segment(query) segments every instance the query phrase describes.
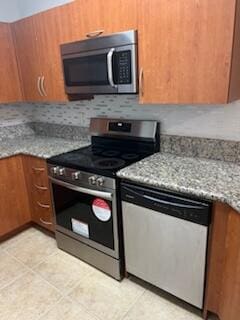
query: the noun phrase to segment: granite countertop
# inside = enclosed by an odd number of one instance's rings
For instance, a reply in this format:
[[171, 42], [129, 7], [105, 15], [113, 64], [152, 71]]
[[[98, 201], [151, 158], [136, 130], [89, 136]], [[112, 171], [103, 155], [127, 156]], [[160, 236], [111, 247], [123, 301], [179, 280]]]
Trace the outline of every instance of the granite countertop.
[[180, 192], [199, 197], [203, 199], [215, 200], [223, 202], [228, 204], [240, 213], [240, 166], [232, 163], [228, 163], [221, 161], [208, 160], [197, 158], [192, 158], [176, 156], [171, 154], [158, 153], [126, 168], [122, 169], [117, 173], [118, 177], [130, 180], [139, 183], [172, 191]]
[[0, 142], [0, 159], [20, 154], [30, 155], [46, 159], [56, 155], [74, 150], [89, 145], [89, 142], [86, 140], [73, 141], [73, 140], [58, 138], [43, 136], [38, 136], [32, 135], [30, 136], [20, 136], [16, 138], [6, 138]]

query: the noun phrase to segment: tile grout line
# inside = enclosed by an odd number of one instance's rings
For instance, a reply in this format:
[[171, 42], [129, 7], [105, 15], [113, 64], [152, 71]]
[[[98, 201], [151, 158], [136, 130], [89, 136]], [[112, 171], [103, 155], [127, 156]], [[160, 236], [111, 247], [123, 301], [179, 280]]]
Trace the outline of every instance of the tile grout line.
[[123, 317], [120, 317], [122, 318], [118, 320], [124, 320], [126, 317], [131, 311], [141, 297], [146, 293], [147, 289], [144, 289], [144, 290], [134, 301], [129, 308], [124, 314]]

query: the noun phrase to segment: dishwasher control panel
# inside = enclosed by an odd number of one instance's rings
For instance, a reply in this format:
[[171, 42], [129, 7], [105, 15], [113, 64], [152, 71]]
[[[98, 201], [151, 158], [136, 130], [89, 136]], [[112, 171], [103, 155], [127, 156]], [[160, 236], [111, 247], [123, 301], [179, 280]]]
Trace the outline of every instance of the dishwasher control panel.
[[188, 198], [182, 195], [178, 195], [170, 192], [137, 186], [123, 183], [122, 185], [121, 192], [122, 201], [124, 201], [135, 204], [139, 206], [148, 208], [156, 211], [160, 213], [169, 215], [181, 219], [193, 222], [194, 223], [207, 226], [210, 224], [211, 219], [211, 203], [207, 201], [195, 199]]

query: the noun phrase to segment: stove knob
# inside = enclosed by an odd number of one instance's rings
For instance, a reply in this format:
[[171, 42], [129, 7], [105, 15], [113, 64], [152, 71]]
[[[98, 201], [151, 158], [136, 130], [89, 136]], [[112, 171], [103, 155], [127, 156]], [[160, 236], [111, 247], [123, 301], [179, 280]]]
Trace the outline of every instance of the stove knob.
[[72, 175], [72, 180], [79, 180], [81, 175], [81, 172], [79, 171], [75, 171], [77, 172], [73, 172]]
[[53, 175], [57, 175], [58, 173], [59, 168], [57, 165], [56, 167], [53, 167], [52, 166], [51, 171]]
[[65, 168], [60, 168], [58, 171], [60, 176], [64, 176], [65, 174]]
[[89, 184], [94, 185], [96, 185], [97, 177], [96, 176], [93, 176], [89, 177], [88, 181], [89, 179]]
[[97, 179], [97, 185], [101, 187], [102, 186], [104, 185], [104, 179], [105, 178], [101, 177]]

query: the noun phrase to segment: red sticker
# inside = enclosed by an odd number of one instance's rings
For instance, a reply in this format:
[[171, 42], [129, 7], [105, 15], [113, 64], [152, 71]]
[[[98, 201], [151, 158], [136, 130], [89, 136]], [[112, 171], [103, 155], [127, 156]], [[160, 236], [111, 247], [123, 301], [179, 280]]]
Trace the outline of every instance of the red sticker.
[[100, 221], [107, 222], [111, 217], [111, 209], [107, 202], [99, 198], [97, 198], [93, 201], [92, 208], [92, 209], [95, 215]]

